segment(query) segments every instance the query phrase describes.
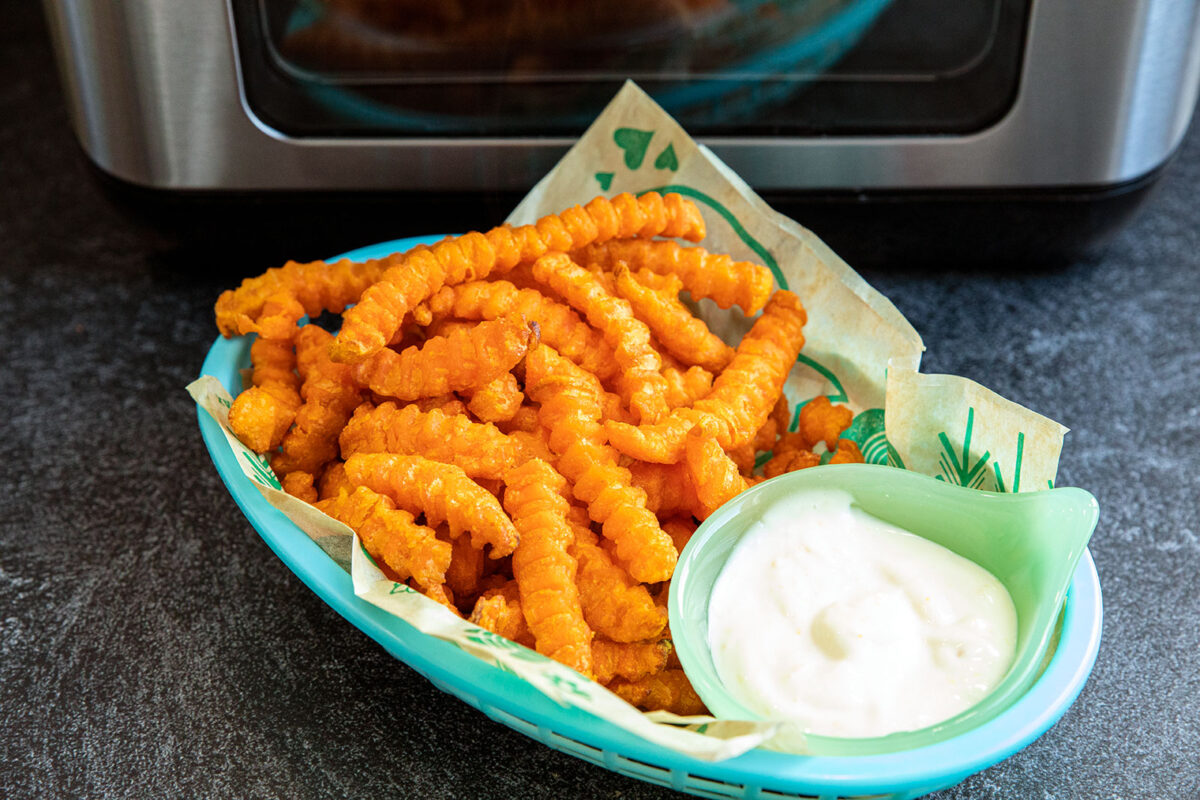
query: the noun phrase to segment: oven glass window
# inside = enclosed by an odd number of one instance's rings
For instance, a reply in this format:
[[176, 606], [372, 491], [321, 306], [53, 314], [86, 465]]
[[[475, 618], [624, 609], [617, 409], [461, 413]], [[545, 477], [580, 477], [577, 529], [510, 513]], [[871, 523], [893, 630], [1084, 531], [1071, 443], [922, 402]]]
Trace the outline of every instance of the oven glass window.
[[1012, 104], [1018, 85], [1029, 0], [608, 0], [604, 3], [539, 0], [232, 0], [241, 76], [248, 106], [267, 125], [295, 137], [492, 137], [577, 135], [628, 78], [633, 79], [697, 136], [797, 136], [964, 133], [984, 128], [998, 120]]

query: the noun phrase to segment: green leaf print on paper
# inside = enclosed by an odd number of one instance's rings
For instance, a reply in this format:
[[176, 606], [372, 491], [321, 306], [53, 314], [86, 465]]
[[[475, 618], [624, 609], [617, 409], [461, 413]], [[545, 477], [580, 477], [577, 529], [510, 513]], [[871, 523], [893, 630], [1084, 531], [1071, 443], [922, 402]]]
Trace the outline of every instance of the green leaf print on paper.
[[666, 148], [659, 154], [654, 163], [654, 167], [661, 170], [663, 169], [673, 171], [678, 170], [678, 160], [672, 144], [668, 144]]
[[[841, 436], [853, 441], [858, 445], [866, 463], [873, 464], [887, 465], [892, 462], [891, 454], [894, 450], [886, 438], [884, 409], [875, 408], [866, 410], [857, 415], [850, 426]], [[893, 466], [903, 466], [899, 462]]]
[[955, 450], [945, 431], [938, 434], [943, 450], [939, 462], [942, 473], [935, 478], [969, 488], [979, 488], [987, 474], [985, 469], [990, 456], [990, 451], [986, 451], [974, 463], [970, 463], [970, 449], [974, 420], [974, 408], [970, 406], [960, 455]]
[[1017, 443], [1017, 448], [1013, 472], [1013, 479], [1011, 489], [1007, 488], [1003, 479], [1000, 464], [998, 462], [993, 462], [993, 467], [996, 483], [996, 491], [1001, 492], [1010, 492], [1015, 493], [1019, 492], [1021, 471], [1023, 455], [1023, 449], [1025, 436], [1024, 432], [1018, 432]]
[[597, 172], [594, 176], [604, 191], [608, 191], [612, 184], [614, 177], [614, 172]]
[[590, 694], [582, 688], [580, 684], [569, 678], [556, 673], [549, 673], [546, 676], [550, 683], [557, 688], [566, 692], [582, 698], [589, 698]]
[[627, 168], [634, 170], [638, 169], [643, 163], [649, 144], [655, 132], [629, 128], [618, 128], [613, 135], [613, 140], [624, 152], [624, 162]]
[[243, 450], [242, 455], [250, 465], [253, 472], [253, 479], [260, 484], [265, 485], [278, 490], [282, 488], [281, 484], [270, 468], [268, 463], [264, 457], [257, 456], [248, 451]]
[[528, 661], [539, 661], [544, 659], [545, 657], [519, 644], [486, 629], [478, 628], [467, 633], [466, 638], [475, 643], [493, 649], [506, 652], [511, 656]]

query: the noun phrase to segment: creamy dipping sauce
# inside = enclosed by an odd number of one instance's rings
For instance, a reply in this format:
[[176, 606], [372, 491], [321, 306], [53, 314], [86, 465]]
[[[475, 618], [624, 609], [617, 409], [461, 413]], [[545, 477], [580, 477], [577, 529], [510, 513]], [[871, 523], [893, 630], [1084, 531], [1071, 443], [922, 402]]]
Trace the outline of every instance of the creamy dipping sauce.
[[814, 490], [796, 493], [770, 509], [744, 534], [715, 582], [708, 613], [708, 638], [716, 671], [729, 692], [750, 709], [766, 717], [799, 720], [813, 734], [840, 737], [870, 737], [926, 727], [956, 715], [982, 700], [1002, 679], [1014, 657], [1017, 625], [1014, 605], [1005, 587], [985, 569], [930, 541], [881, 521], [852, 506], [852, 496], [842, 491]]

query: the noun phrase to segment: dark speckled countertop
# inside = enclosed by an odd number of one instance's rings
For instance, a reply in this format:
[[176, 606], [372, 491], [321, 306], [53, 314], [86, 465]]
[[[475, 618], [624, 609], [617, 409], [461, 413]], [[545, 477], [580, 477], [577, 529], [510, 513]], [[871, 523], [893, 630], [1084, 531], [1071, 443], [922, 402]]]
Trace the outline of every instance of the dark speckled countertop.
[[[236, 262], [154, 231], [117, 208], [95, 180], [71, 136], [36, 3], [4, 0], [0, 47], [0, 291], [0, 653], [0, 796], [23, 797], [496, 797], [660, 798], [672, 792], [615, 774], [536, 744], [440, 692], [335, 614], [280, 563], [237, 510], [207, 458], [184, 387], [196, 374], [215, 333], [210, 308], [219, 291], [265, 264]], [[936, 798], [1200, 798], [1200, 220], [1200, 131], [1194, 131], [1144, 211], [1098, 254], [1054, 270], [939, 271], [904, 267], [865, 273], [913, 322], [929, 346], [923, 370], [969, 376], [1069, 426], [1058, 483], [1086, 487], [1098, 497], [1103, 515], [1091, 545], [1105, 595], [1104, 639], [1095, 670], [1075, 706], [1045, 736], [1016, 755]], [[272, 259], [324, 255], [371, 240], [333, 240], [321, 253], [269, 253]], [[226, 255], [244, 244], [213, 230]]]

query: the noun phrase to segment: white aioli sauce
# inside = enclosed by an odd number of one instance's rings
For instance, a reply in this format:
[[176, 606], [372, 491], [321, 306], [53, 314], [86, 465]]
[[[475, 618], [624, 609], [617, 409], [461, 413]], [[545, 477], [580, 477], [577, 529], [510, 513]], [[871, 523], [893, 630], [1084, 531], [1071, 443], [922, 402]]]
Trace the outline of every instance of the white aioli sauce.
[[986, 570], [942, 547], [851, 507], [852, 498], [845, 492], [822, 490], [798, 493], [769, 509], [742, 538], [715, 582], [708, 615], [708, 637], [716, 670], [729, 692], [750, 709], [768, 717], [798, 720], [813, 734], [841, 737], [869, 737], [922, 728], [949, 718], [977, 703], [1001, 681], [1015, 653], [1016, 613], [1005, 587]]

